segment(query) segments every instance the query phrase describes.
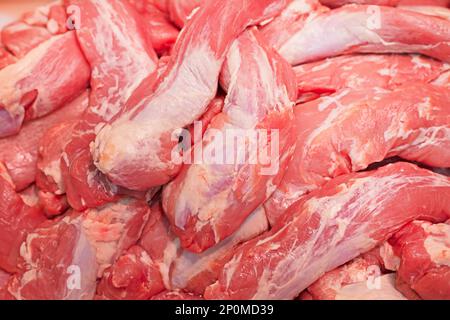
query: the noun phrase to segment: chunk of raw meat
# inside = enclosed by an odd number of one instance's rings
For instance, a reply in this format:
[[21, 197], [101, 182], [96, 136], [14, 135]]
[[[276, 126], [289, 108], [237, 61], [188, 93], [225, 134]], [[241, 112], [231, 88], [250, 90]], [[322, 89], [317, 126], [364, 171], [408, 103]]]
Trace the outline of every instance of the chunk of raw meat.
[[349, 261], [381, 244], [404, 225], [416, 219], [430, 220], [436, 222], [446, 221], [450, 216], [450, 179], [407, 163], [398, 163], [383, 167], [374, 172], [355, 173], [336, 178], [295, 205], [291, 207], [285, 217], [268, 233], [244, 244], [235, 253], [234, 257], [225, 266], [218, 281], [206, 290], [205, 297], [211, 299], [291, 299], [295, 297], [325, 273]]
[[53, 218], [66, 212], [70, 207], [68, 203], [66, 195], [57, 195], [53, 193], [40, 190], [38, 193], [39, 203], [43, 210], [45, 215], [49, 218]]
[[398, 156], [407, 160], [416, 161], [435, 167], [450, 167], [450, 111], [448, 107], [450, 92], [438, 86], [422, 83], [410, 83], [389, 92], [378, 88], [358, 90], [345, 90], [329, 97], [325, 97], [297, 107], [295, 113], [298, 128], [297, 147], [292, 160], [279, 188], [265, 205], [269, 220], [273, 225], [291, 204], [307, 193], [320, 187], [336, 176], [365, 169], [371, 164], [393, 156]]
[[175, 43], [178, 37], [179, 31], [176, 27], [172, 25], [167, 14], [161, 11], [154, 5], [148, 4], [142, 7], [136, 3], [134, 3], [138, 11], [143, 17], [143, 19], [147, 24], [151, 38], [152, 45], [155, 50], [158, 54], [165, 54], [169, 53], [172, 47]]
[[0, 71], [0, 138], [18, 133], [22, 126], [23, 122], [44, 116], [58, 109], [68, 102], [80, 95], [87, 88], [90, 74], [90, 68], [80, 50], [74, 32], [68, 32], [63, 35], [55, 36], [44, 42], [30, 52], [16, 63], [8, 66]]
[[61, 160], [66, 146], [72, 137], [73, 131], [79, 120], [78, 118], [72, 119], [61, 122], [49, 128], [41, 140], [39, 146], [39, 155], [37, 165], [36, 184], [41, 191], [52, 193], [56, 195], [61, 195], [65, 194], [65, 188], [60, 165], [61, 165]]
[[249, 216], [235, 233], [214, 247], [200, 254], [192, 253], [184, 249], [173, 262], [170, 269], [171, 289], [182, 289], [202, 296], [206, 288], [217, 280], [219, 274], [226, 262], [230, 260], [237, 246], [259, 235], [268, 230], [269, 226], [264, 210], [260, 207], [253, 213]]
[[[311, 14], [301, 22], [302, 27], [283, 43], [278, 43], [274, 46], [282, 56], [294, 65], [347, 53], [420, 53], [450, 63], [450, 23], [443, 19], [410, 11], [395, 8], [379, 6], [350, 5], [319, 14]], [[279, 29], [283, 30], [287, 27], [280, 23]]]
[[[237, 230], [245, 219], [270, 196], [280, 182], [295, 147], [295, 142], [292, 107], [296, 98], [295, 79], [291, 67], [261, 41], [255, 31], [247, 31], [233, 45], [228, 56], [227, 67], [233, 76], [229, 86], [224, 110], [214, 118], [205, 134], [202, 142], [193, 147], [193, 154], [187, 154], [193, 159], [200, 153], [202, 162], [184, 166], [179, 176], [165, 187], [163, 194], [163, 205], [175, 232], [180, 238], [183, 247], [194, 252], [202, 252], [223, 240]], [[235, 133], [237, 140], [223, 141], [219, 139]], [[216, 156], [211, 163], [208, 157], [221, 153], [223, 160]], [[233, 155], [233, 159], [225, 160], [224, 155]], [[252, 133], [259, 141], [252, 141]], [[264, 157], [268, 157], [270, 163], [266, 163]], [[261, 132], [267, 135], [265, 141]], [[274, 140], [277, 145], [275, 149]]]
[[[110, 124], [101, 129], [95, 141], [94, 156], [95, 164], [113, 183], [134, 190], [144, 190], [167, 183], [180, 172], [181, 165], [174, 161], [173, 153], [178, 147], [178, 137], [174, 137], [177, 131], [188, 126], [201, 117], [216, 94], [219, 74], [229, 48], [232, 43], [247, 26], [261, 22], [279, 13], [286, 4], [286, 0], [250, 0], [243, 3], [239, 0], [210, 0], [197, 12], [184, 29], [177, 42], [164, 75], [159, 79], [154, 93], [140, 96], [135, 105], [128, 109], [126, 113]], [[217, 31], [224, 36], [216, 37]]]
[[[82, 119], [75, 127], [72, 138], [64, 150], [66, 154], [61, 164], [68, 200], [73, 208], [80, 211], [89, 208], [96, 207], [115, 200], [119, 189], [97, 170], [93, 163], [90, 146], [95, 137], [96, 131], [106, 122], [110, 121], [121, 112], [125, 103], [144, 80], [148, 78], [152, 78], [157, 66], [157, 57], [152, 47], [150, 38], [144, 29], [141, 18], [135, 10], [125, 0], [112, 2], [102, 1], [71, 0], [71, 4], [79, 6], [83, 23], [77, 34], [82, 49], [92, 69], [90, 105]], [[110, 39], [105, 43], [97, 39]]]
[[388, 89], [393, 89], [407, 82], [413, 81], [418, 82], [429, 82], [437, 78], [442, 73], [450, 69], [450, 65], [428, 58], [418, 55], [386, 55], [364, 54], [366, 55], [346, 55], [330, 58], [316, 62], [301, 65], [294, 68], [297, 76], [297, 81], [299, 93], [299, 99], [302, 101], [315, 98], [320, 95], [334, 93], [344, 88], [350, 88], [355, 89], [377, 87]]
[[259, 208], [247, 218], [237, 232], [223, 242], [201, 254], [195, 254], [182, 249], [179, 241], [170, 230], [170, 226], [162, 211], [160, 204], [156, 203], [152, 208], [152, 214], [143, 232], [140, 244], [148, 253], [152, 260], [158, 267], [163, 279], [166, 288], [175, 289], [180, 289], [201, 295], [203, 294], [206, 287], [213, 283], [217, 280], [220, 270], [231, 257], [236, 247], [240, 244], [257, 236], [268, 230], [268, 223], [263, 209]]
[[[307, 289], [313, 300], [403, 300], [407, 299], [395, 288], [396, 273], [384, 274], [384, 267], [378, 253], [371, 251], [334, 270], [328, 272]], [[378, 247], [372, 251], [378, 251]]]
[[64, 7], [58, 2], [39, 7], [34, 11], [24, 14], [21, 20], [13, 23], [3, 28], [1, 34], [3, 42], [6, 48], [17, 57], [21, 58], [24, 56], [31, 50], [54, 35], [63, 33], [67, 31], [66, 25], [67, 17]]
[[186, 23], [188, 19], [195, 9], [199, 8], [206, 0], [168, 0], [168, 9], [171, 21], [180, 28], [183, 28]]
[[144, 249], [139, 246], [133, 246], [123, 255], [116, 261], [112, 267], [106, 270], [97, 288], [97, 299], [112, 300], [147, 300], [159, 293], [165, 290], [160, 271], [158, 267], [149, 256]]
[[52, 36], [46, 28], [37, 26], [31, 26], [23, 22], [16, 22], [9, 25], [2, 29], [2, 40], [7, 50], [11, 52], [15, 56], [19, 58], [24, 57], [27, 53], [40, 44], [45, 41], [51, 38]]
[[0, 252], [0, 268], [11, 273], [17, 271], [17, 262], [21, 245], [28, 233], [35, 229], [41, 223], [46, 219], [42, 213], [40, 208], [36, 206], [28, 206], [22, 198], [20, 194], [16, 193], [14, 184], [8, 174], [6, 167], [0, 161]]
[[123, 199], [118, 202], [101, 208], [88, 210], [84, 213], [72, 212], [61, 219], [47, 222], [29, 234], [21, 249], [20, 272], [15, 276], [9, 287], [11, 294], [18, 299], [92, 299], [95, 293], [97, 277], [101, 277], [105, 269], [111, 266], [118, 257], [128, 248], [137, 242], [150, 212], [146, 202], [128, 199]]
[[73, 101], [68, 103], [58, 110], [45, 117], [26, 123], [21, 130], [19, 134], [9, 137], [0, 139], [0, 162], [4, 163], [13, 181], [17, 191], [21, 191], [34, 182], [36, 175], [36, 166], [38, 158], [38, 145], [48, 129], [55, 125], [68, 119], [79, 119], [87, 107], [89, 101], [87, 91]]
[[389, 240], [389, 244], [392, 245], [394, 254], [401, 261], [396, 269], [398, 275], [397, 280], [397, 287], [407, 296], [413, 298], [450, 300], [450, 225], [445, 223], [437, 224], [421, 221], [416, 221], [406, 226]]

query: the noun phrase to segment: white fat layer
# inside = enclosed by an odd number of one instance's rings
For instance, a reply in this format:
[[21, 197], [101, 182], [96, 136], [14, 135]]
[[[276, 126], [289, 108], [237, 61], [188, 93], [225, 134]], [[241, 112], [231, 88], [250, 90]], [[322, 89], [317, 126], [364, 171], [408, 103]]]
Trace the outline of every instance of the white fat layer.
[[424, 246], [426, 250], [430, 257], [431, 261], [440, 266], [445, 266], [450, 267], [450, 224], [426, 224], [422, 226], [427, 233], [430, 233], [427, 237], [424, 242]]
[[407, 300], [395, 287], [395, 282], [396, 274], [387, 274], [379, 277], [376, 281], [379, 281], [379, 287], [375, 288], [371, 288], [366, 282], [360, 282], [348, 285], [343, 287], [337, 292], [335, 300]]

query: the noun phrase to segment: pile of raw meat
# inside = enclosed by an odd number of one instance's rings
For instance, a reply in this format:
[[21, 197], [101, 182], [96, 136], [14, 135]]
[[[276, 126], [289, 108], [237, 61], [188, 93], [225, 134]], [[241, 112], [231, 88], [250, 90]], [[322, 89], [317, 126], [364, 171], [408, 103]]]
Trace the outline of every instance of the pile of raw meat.
[[[448, 0], [148, 0], [64, 0], [36, 9], [2, 30], [0, 49], [0, 299], [450, 299], [450, 12]], [[256, 132], [267, 137], [255, 145], [247, 135], [235, 137], [243, 143], [217, 143], [230, 132]], [[254, 161], [258, 152], [270, 154], [270, 162]], [[240, 161], [219, 161], [221, 153], [233, 156]]]

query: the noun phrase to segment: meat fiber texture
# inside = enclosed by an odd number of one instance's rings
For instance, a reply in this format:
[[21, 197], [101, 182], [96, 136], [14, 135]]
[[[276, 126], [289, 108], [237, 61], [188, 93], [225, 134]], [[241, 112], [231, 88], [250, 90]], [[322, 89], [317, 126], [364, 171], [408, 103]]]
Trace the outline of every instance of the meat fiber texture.
[[59, 0], [23, 14], [20, 19], [5, 26], [0, 33], [0, 300], [174, 300], [237, 299], [356, 300], [450, 299], [450, 2], [444, 0]]

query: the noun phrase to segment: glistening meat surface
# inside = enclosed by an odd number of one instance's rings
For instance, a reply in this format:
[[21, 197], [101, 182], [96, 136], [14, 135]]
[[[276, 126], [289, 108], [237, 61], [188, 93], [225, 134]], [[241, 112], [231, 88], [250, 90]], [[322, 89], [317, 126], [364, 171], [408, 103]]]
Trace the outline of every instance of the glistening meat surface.
[[218, 282], [208, 288], [204, 296], [210, 299], [292, 299], [325, 273], [386, 241], [389, 237], [410, 221], [420, 218], [437, 222], [446, 221], [450, 216], [450, 179], [419, 168], [411, 164], [399, 163], [380, 168], [375, 173], [361, 173], [351, 174], [336, 178], [323, 187], [292, 207], [283, 219], [268, 233], [245, 244], [235, 252], [233, 259], [225, 265]]

